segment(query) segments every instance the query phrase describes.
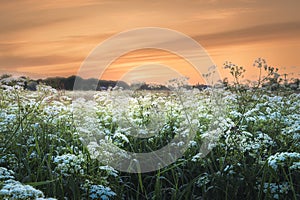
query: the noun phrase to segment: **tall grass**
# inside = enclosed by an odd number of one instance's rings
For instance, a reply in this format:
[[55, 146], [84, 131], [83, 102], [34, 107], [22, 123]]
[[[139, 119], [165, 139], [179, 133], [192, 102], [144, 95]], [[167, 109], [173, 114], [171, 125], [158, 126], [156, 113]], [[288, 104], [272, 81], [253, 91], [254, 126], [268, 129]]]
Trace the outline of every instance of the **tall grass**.
[[[40, 196], [50, 197], [61, 199], [208, 199], [300, 199], [300, 95], [284, 90], [278, 90], [274, 93], [265, 83], [274, 79], [276, 70], [268, 66], [262, 60], [256, 63], [260, 71], [266, 69], [266, 77], [260, 77], [258, 83], [252, 87], [242, 84], [240, 80], [244, 71], [241, 67], [227, 63], [226, 67], [230, 69], [235, 79], [234, 83], [221, 90], [224, 112], [217, 121], [213, 114], [215, 107], [210, 98], [211, 88], [204, 91], [188, 90], [180, 96], [186, 104], [184, 108], [175, 94], [145, 93], [131, 97], [126, 112], [127, 122], [120, 125], [120, 121], [124, 115], [122, 109], [114, 107], [114, 103], [111, 99], [116, 91], [101, 92], [95, 95], [94, 99], [82, 100], [74, 107], [75, 100], [49, 87], [40, 85], [37, 92], [26, 91], [17, 86], [0, 86], [0, 199], [36, 199], [30, 192]], [[105, 146], [100, 157], [95, 157], [86, 146], [86, 136], [92, 134], [96, 142], [106, 141], [129, 152], [151, 152], [168, 144], [175, 138], [180, 139], [185, 129], [184, 122], [185, 111], [192, 117], [196, 133], [189, 143], [187, 149], [176, 162], [152, 172], [142, 173], [120, 172], [106, 165], [111, 156], [118, 155], [104, 154]], [[155, 134], [146, 138], [135, 138], [124, 125], [133, 125], [139, 130], [152, 122], [161, 123]], [[210, 126], [216, 120], [222, 134], [211, 144], [209, 153], [203, 157], [200, 150], [210, 132]], [[96, 112], [88, 116], [82, 110], [81, 122], [89, 124], [85, 127], [78, 126], [79, 121], [74, 114], [74, 109], [89, 106]], [[16, 196], [18, 191], [14, 188], [6, 189], [13, 184], [19, 186], [30, 185], [43, 192], [43, 196], [31, 188], [22, 195]], [[174, 145], [179, 145], [182, 140], [175, 140]], [[161, 122], [155, 121], [159, 115]]]

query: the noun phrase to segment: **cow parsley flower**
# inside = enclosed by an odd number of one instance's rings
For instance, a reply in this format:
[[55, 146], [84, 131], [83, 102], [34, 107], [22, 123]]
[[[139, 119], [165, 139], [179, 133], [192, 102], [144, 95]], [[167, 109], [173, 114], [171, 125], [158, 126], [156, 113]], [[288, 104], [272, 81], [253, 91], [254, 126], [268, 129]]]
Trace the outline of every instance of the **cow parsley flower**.
[[14, 172], [3, 167], [0, 167], [0, 181], [11, 179], [14, 179]]
[[110, 198], [111, 197], [116, 196], [116, 193], [112, 191], [110, 187], [106, 187], [102, 185], [91, 185], [89, 189], [89, 198], [93, 200], [94, 199], [109, 200]]
[[300, 161], [296, 162], [292, 162], [294, 163], [289, 167], [291, 170], [300, 170]]
[[118, 175], [118, 171], [117, 171], [112, 167], [107, 165], [105, 166], [100, 166], [99, 169], [104, 170], [109, 174], [107, 175], [110, 175], [114, 177], [117, 177]]
[[28, 185], [24, 185], [17, 181], [13, 180], [8, 180], [4, 182], [4, 185], [0, 191], [0, 195], [1, 199], [20, 200], [25, 199], [23, 200], [31, 199], [35, 199], [39, 197], [44, 197], [44, 196], [43, 192], [34, 188], [33, 187]]
[[54, 159], [54, 163], [57, 164], [55, 171], [60, 173], [60, 174], [64, 176], [68, 176], [72, 174], [84, 174], [85, 168], [84, 166], [85, 162], [83, 155], [77, 155], [79, 156], [72, 154], [63, 154], [65, 155], [57, 156]]
[[285, 166], [286, 163], [284, 162], [292, 160], [300, 162], [300, 153], [294, 152], [279, 152], [281, 153], [277, 153], [274, 155], [270, 156], [267, 160], [269, 166], [275, 170], [277, 170], [278, 166], [278, 165]]
[[290, 186], [288, 182], [285, 182], [280, 184], [274, 183], [264, 183], [264, 187], [263, 192], [266, 193], [269, 191], [273, 196], [274, 199], [279, 199], [279, 194], [287, 194], [289, 192], [290, 188]]

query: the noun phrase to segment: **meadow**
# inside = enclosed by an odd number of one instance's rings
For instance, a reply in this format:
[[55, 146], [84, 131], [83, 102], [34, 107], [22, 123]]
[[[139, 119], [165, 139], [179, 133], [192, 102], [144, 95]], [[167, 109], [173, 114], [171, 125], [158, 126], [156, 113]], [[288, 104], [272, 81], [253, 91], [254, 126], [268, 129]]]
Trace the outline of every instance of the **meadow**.
[[[265, 70], [267, 75], [251, 86], [239, 82], [244, 70], [232, 64], [226, 65], [235, 79], [234, 83], [226, 85], [222, 88], [208, 88], [204, 90], [181, 88], [177, 91], [166, 93], [142, 91], [130, 95], [122, 90], [108, 90], [89, 94], [89, 98], [73, 98], [74, 94], [57, 90], [45, 85], [38, 85], [37, 91], [24, 90], [22, 86], [2, 84], [0, 90], [0, 199], [175, 199], [300, 199], [300, 94], [274, 83], [276, 76], [275, 69], [258, 63], [259, 70]], [[115, 151], [119, 148], [129, 152], [148, 152], [161, 148], [167, 144], [178, 147], [182, 146], [186, 147], [179, 158], [175, 162], [153, 171], [134, 173], [119, 170], [109, 165], [112, 158], [126, 157], [123, 151]], [[151, 137], [138, 138], [134, 136], [140, 136], [151, 132]], [[194, 137], [189, 137], [192, 129]], [[272, 84], [262, 85], [267, 82]], [[204, 152], [202, 146], [206, 147]]]

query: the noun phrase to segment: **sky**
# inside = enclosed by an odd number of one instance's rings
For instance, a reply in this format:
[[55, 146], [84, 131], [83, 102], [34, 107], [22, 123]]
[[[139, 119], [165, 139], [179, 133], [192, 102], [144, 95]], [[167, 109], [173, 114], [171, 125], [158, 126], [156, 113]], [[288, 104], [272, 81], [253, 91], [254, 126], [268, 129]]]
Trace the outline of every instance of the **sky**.
[[[255, 59], [261, 57], [265, 59], [269, 65], [279, 68], [281, 74], [287, 74], [289, 78], [300, 77], [300, 23], [300, 0], [205, 0], [193, 0], [189, 1], [177, 0], [170, 1], [116, 0], [74, 0], [48, 1], [26, 0], [21, 1], [13, 0], [0, 0], [0, 73], [8, 73], [33, 77], [66, 76], [79, 74], [85, 60], [97, 46], [121, 32], [144, 27], [158, 27], [177, 31], [190, 37], [201, 45], [206, 51], [215, 65], [222, 78], [229, 75], [227, 71], [223, 69], [223, 63], [229, 61], [245, 67], [247, 71], [245, 78], [253, 80], [257, 79], [258, 71], [252, 65]], [[194, 83], [203, 81], [201, 74], [197, 73], [191, 64], [179, 55], [164, 50], [150, 49], [133, 50], [113, 60], [99, 78], [116, 80], [121, 78], [140, 80], [147, 79], [152, 76], [157, 79], [175, 76], [179, 74], [186, 76]], [[94, 66], [93, 70], [101, 70], [104, 66]], [[98, 59], [102, 59], [104, 55], [99, 55]], [[178, 41], [170, 41], [178, 45]], [[114, 48], [130, 48], [121, 46]]]

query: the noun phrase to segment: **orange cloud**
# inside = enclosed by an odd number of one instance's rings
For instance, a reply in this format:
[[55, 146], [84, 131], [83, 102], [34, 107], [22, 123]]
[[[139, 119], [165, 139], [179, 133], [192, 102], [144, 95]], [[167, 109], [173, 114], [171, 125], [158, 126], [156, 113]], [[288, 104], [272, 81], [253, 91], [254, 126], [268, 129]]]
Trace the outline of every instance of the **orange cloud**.
[[[2, 1], [0, 9], [0, 71], [11, 73], [22, 72], [30, 74], [38, 73], [52, 75], [67, 76], [76, 74], [82, 62], [97, 45], [114, 34], [126, 30], [139, 27], [155, 26], [173, 29], [184, 33], [192, 37], [205, 47], [217, 65], [221, 67], [223, 62], [229, 60], [245, 66], [251, 71], [253, 68], [249, 67], [256, 57], [265, 57], [272, 65], [276, 65], [289, 72], [299, 74], [300, 59], [298, 55], [300, 48], [300, 20], [299, 11], [300, 1], [294, 0], [287, 2], [277, 0], [273, 1], [267, 0], [263, 1], [247, 0], [175, 1], [142, 1], [134, 0], [126, 1], [116, 0], [112, 1], [104, 0], [76, 0], [71, 2], [66, 0], [60, 1], [59, 3], [51, 1], [40, 2], [36, 0], [27, 0], [23, 1]], [[117, 69], [117, 67], [136, 65], [140, 63], [161, 60], [162, 63], [174, 66], [182, 74], [195, 74], [191, 71], [186, 72], [186, 65], [169, 55], [155, 53], [135, 52], [135, 57], [125, 56], [107, 70], [105, 79], [113, 79], [119, 75], [123, 69]], [[227, 75], [221, 68], [222, 75]], [[249, 77], [253, 76], [254, 72], [249, 74]], [[182, 64], [181, 69], [178, 63]]]
[[201, 75], [192, 65], [182, 58], [172, 53], [166, 51], [154, 49], [144, 49], [130, 52], [122, 56], [112, 63], [106, 70], [103, 74], [101, 78], [104, 79], [111, 79], [118, 80], [127, 74], [131, 74], [130, 80], [135, 81], [142, 81], [142, 78], [148, 77], [146, 80], [159, 83], [175, 78], [183, 77], [189, 77], [191, 83], [205, 83]]

